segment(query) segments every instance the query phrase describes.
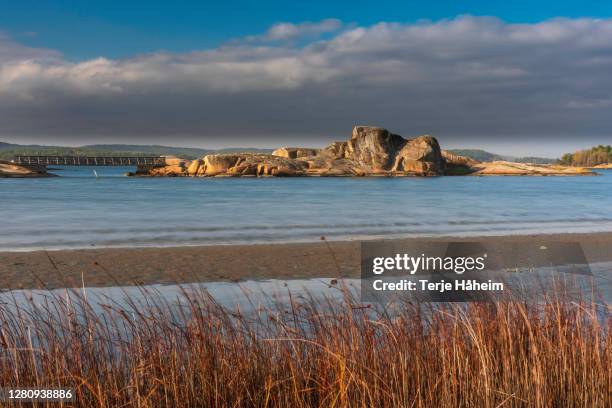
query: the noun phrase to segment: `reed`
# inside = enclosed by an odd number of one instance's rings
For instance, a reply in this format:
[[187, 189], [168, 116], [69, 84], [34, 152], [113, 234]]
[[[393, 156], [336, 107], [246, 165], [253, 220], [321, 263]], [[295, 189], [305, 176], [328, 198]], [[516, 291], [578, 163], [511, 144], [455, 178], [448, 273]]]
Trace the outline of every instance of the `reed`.
[[111, 299], [93, 300], [82, 290], [47, 296], [44, 300], [11, 301], [0, 306], [0, 386], [43, 387], [74, 387], [77, 399], [63, 406], [94, 407], [398, 407], [501, 407], [528, 406], [609, 407], [611, 391], [612, 343], [609, 335], [611, 319], [603, 305], [562, 301], [483, 303], [436, 305], [405, 302], [382, 307], [362, 304], [346, 290], [342, 300], [310, 296], [247, 311], [222, 308], [204, 289], [185, 289], [179, 304], [169, 302], [143, 286], [144, 301], [127, 300], [120, 305]]

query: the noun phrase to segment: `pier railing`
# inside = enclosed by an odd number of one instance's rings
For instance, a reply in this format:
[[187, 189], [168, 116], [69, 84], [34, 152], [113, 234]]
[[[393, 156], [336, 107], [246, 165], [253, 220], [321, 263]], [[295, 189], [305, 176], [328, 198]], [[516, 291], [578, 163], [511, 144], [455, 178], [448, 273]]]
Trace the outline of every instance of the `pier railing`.
[[18, 164], [25, 164], [30, 165], [34, 164], [47, 166], [51, 165], [62, 166], [153, 166], [165, 164], [165, 157], [140, 157], [136, 156], [130, 157], [115, 157], [109, 156], [103, 157], [81, 156], [40, 156], [20, 155], [15, 157], [14, 162]]

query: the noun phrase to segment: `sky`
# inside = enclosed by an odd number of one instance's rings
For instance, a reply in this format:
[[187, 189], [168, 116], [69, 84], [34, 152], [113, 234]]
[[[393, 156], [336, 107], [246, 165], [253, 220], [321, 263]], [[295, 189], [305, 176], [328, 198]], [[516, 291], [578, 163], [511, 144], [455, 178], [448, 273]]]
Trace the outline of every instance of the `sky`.
[[105, 143], [155, 144], [212, 148], [236, 146], [273, 147], [284, 145], [322, 146], [334, 140], [346, 140], [355, 124], [380, 126], [407, 137], [428, 133], [436, 136], [444, 148], [481, 148], [504, 154], [554, 156], [612, 140], [612, 2], [564, 1], [375, 1], [294, 2], [280, 1], [173, 1], [35, 1], [3, 2], [0, 13], [0, 142], [62, 145]]

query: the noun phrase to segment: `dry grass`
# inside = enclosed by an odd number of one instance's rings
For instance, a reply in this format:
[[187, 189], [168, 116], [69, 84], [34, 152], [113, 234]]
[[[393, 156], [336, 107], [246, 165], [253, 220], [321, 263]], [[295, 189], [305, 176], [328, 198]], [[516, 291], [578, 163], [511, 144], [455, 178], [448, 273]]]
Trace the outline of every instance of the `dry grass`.
[[124, 309], [110, 301], [98, 311], [76, 291], [71, 298], [58, 296], [35, 306], [33, 301], [17, 309], [10, 305], [0, 305], [0, 386], [73, 387], [77, 390], [76, 406], [91, 407], [267, 407], [496, 407], [526, 406], [603, 407], [610, 403], [612, 355], [609, 314], [596, 314], [596, 305], [551, 301], [544, 304], [512, 303], [433, 306], [425, 304], [400, 304], [393, 310], [364, 306], [347, 294], [343, 301], [309, 299], [247, 314], [227, 310], [216, 303], [204, 291], [188, 292], [180, 308], [148, 293], [146, 305], [134, 304]]

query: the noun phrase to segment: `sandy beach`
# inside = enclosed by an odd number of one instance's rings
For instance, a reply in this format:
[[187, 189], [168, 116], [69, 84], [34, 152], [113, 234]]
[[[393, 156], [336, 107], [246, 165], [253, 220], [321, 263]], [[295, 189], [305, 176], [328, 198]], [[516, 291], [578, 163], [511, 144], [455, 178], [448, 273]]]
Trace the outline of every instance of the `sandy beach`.
[[[329, 277], [359, 277], [360, 241], [320, 241], [304, 243], [200, 246], [156, 248], [113, 248], [20, 252], [0, 252], [0, 287], [9, 289], [28, 288], [96, 287], [103, 286], [221, 281], [233, 281], [267, 279], [287, 279]], [[393, 242], [428, 241], [477, 241], [501, 247], [515, 243], [526, 245], [540, 246], [543, 242], [579, 242], [589, 263], [612, 261], [612, 232], [606, 233], [522, 235], [459, 238], [451, 237], [400, 239]], [[515, 266], [520, 266], [525, 260], [517, 258]]]

